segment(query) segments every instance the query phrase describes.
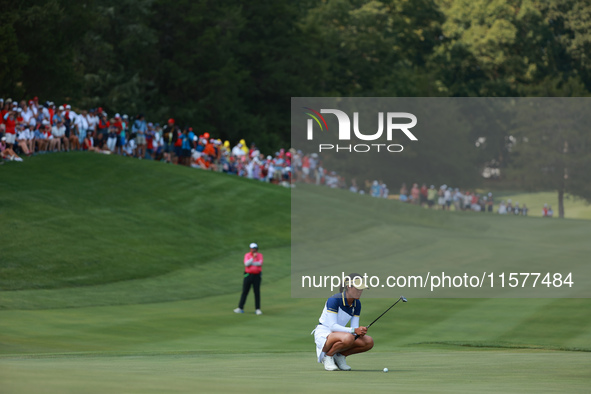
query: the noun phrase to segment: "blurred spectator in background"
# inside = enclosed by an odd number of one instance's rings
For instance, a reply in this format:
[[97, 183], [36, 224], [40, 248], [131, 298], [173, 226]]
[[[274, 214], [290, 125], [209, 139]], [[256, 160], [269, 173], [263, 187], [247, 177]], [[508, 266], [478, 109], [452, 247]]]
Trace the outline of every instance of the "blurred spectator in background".
[[122, 151], [123, 143], [121, 135], [123, 128], [123, 121], [120, 114], [116, 113], [111, 123], [112, 128], [113, 126], [113, 130], [115, 133], [115, 147], [113, 151], [118, 154], [122, 156]]
[[4, 118], [5, 131], [6, 141], [7, 147], [12, 149], [14, 144], [16, 143], [16, 111], [8, 104], [9, 108], [6, 112], [3, 118]]
[[410, 202], [415, 205], [418, 205], [420, 200], [420, 190], [417, 183], [414, 183], [412, 187], [410, 192], [411, 194], [411, 200]]
[[435, 185], [431, 185], [427, 191], [427, 203], [429, 208], [431, 208], [435, 205], [435, 201], [437, 197], [437, 191], [434, 186]]
[[107, 140], [107, 148], [111, 153], [115, 153], [116, 146], [117, 142], [117, 129], [116, 127], [113, 123], [114, 119], [113, 119], [108, 123], [110, 124], [108, 129]]
[[163, 148], [163, 158], [167, 163], [172, 163], [172, 157], [177, 136], [176, 129], [177, 127], [173, 118], [169, 118], [167, 123], [162, 130], [162, 137], [164, 145]]
[[380, 193], [381, 191], [379, 183], [377, 180], [374, 180], [372, 184], [370, 193], [372, 197], [380, 197]]
[[239, 142], [232, 150], [231, 154], [235, 157], [240, 157], [246, 154], [242, 148], [242, 144]]
[[22, 162], [23, 160], [15, 153], [13, 149], [8, 146], [6, 142], [7, 140], [6, 136], [5, 136], [1, 138], [0, 143], [0, 155], [1, 155], [3, 159], [12, 160]]
[[445, 210], [445, 188], [447, 187], [446, 185], [442, 185], [438, 191], [438, 204], [442, 210]]
[[87, 133], [88, 129], [89, 131], [90, 126], [88, 118], [88, 114], [86, 110], [82, 110], [81, 112], [76, 118], [74, 122], [74, 126], [78, 136], [79, 140], [79, 141], [83, 142], [86, 137]]
[[450, 187], [446, 187], [445, 192], [444, 190], [445, 206], [447, 210], [450, 210], [453, 198], [453, 189]]
[[64, 111], [63, 115], [64, 121], [64, 125], [66, 129], [65, 135], [68, 140], [69, 149], [74, 150], [74, 149], [78, 150], [80, 149], [80, 145], [78, 136], [74, 129], [74, 124], [78, 114], [71, 110], [71, 105], [67, 104]]
[[96, 133], [95, 135], [98, 141], [99, 137], [101, 140], [106, 141], [108, 137], [109, 128], [110, 124], [107, 117], [107, 113], [102, 110], [100, 107], [97, 112], [98, 121], [96, 127]]
[[146, 141], [146, 153], [147, 153], [146, 157], [150, 159], [154, 159], [154, 126], [152, 122], [148, 122], [146, 131], [145, 135]]
[[39, 153], [46, 153], [48, 143], [45, 131], [47, 127], [50, 132], [50, 126], [48, 120], [43, 120], [38, 128], [34, 131], [36, 148]]
[[47, 125], [44, 132], [45, 139], [47, 140], [47, 145], [49, 153], [50, 152], [59, 151], [61, 144], [61, 142], [59, 138], [54, 138], [53, 133], [52, 134], [53, 128], [49, 125]]
[[477, 212], [481, 211], [481, 207], [479, 203], [479, 195], [475, 193], [473, 193], [471, 198], [471, 202], [470, 206], [473, 211]]
[[420, 189], [420, 196], [419, 194], [420, 204], [421, 206], [425, 206], [427, 205], [428, 195], [428, 189], [425, 183], [423, 183]]
[[26, 126], [20, 125], [18, 126], [17, 127], [17, 145], [22, 151], [25, 155], [29, 156], [31, 155], [31, 151], [29, 147], [29, 126]]
[[68, 140], [65, 136], [65, 131], [64, 120], [62, 114], [64, 107], [60, 106], [56, 112], [53, 117], [53, 126], [52, 131], [53, 139], [58, 140], [57, 146], [57, 150], [60, 152], [62, 145], [67, 152], [68, 149], [68, 145], [67, 147]]
[[98, 140], [102, 141], [102, 143], [100, 147], [95, 145], [95, 141], [93, 136], [93, 132], [88, 132], [88, 134], [83, 143], [83, 149], [87, 151], [90, 151], [98, 153], [108, 154], [112, 153], [107, 149], [103, 149], [106, 148], [106, 144], [104, 142], [102, 133], [98, 133], [97, 136], [97, 142]]
[[460, 188], [456, 188], [454, 192], [452, 197], [452, 201], [454, 205], [454, 210], [459, 212], [462, 208], [463, 200], [463, 195], [459, 189]]
[[[92, 131], [93, 133], [93, 137], [96, 137], [97, 134], [99, 129], [98, 130], [98, 125], [100, 120], [98, 114], [98, 110], [96, 109], [91, 109], [88, 114], [87, 118], [88, 120], [89, 126], [87, 131]], [[86, 135], [83, 137], [86, 138]]]
[[135, 134], [136, 152], [136, 157], [141, 159], [145, 156], [146, 152], [146, 139], [145, 135], [147, 130], [147, 125], [143, 114], [139, 114], [134, 122], [132, 126], [132, 133]]
[[400, 194], [400, 200], [405, 202], [408, 201], [408, 193], [409, 195], [408, 189], [406, 185], [406, 183], [402, 183], [399, 194]]
[[118, 147], [118, 151], [122, 156], [124, 153], [124, 148], [127, 142], [130, 132], [130, 127], [129, 118], [127, 114], [122, 115], [121, 124], [121, 131], [119, 135]]
[[[180, 137], [181, 139], [181, 152], [179, 164], [187, 166], [190, 166], [191, 151], [192, 147], [192, 142], [193, 142], [189, 136], [189, 131], [186, 127]], [[202, 154], [203, 160], [207, 160], [207, 156]]]

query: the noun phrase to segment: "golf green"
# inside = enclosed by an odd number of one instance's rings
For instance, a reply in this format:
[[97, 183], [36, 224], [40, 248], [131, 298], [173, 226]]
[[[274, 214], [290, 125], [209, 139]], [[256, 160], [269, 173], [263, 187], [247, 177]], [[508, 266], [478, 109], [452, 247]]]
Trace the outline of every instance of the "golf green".
[[[0, 359], [0, 375], [5, 393], [29, 392], [60, 393], [73, 392], [95, 393], [116, 392], [134, 393], [239, 392], [251, 393], [260, 392], [345, 392], [351, 390], [364, 390], [368, 392], [523, 392], [531, 393], [550, 392], [589, 392], [589, 354], [564, 352], [499, 350], [459, 351], [440, 349], [424, 350], [402, 350], [394, 352], [374, 352], [349, 362], [355, 370], [348, 372], [328, 372], [323, 370], [320, 364], [315, 364], [311, 353], [161, 354], [117, 356], [75, 355], [53, 357]], [[388, 373], [381, 372], [385, 366], [389, 368]]]

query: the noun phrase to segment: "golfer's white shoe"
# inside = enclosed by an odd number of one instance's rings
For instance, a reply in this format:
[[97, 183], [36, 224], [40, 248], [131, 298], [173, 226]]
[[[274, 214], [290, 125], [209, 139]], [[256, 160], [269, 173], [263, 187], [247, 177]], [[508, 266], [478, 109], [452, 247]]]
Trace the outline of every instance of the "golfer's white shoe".
[[255, 313], [257, 314], [255, 315], [262, 315], [263, 313], [260, 309], [256, 309]]
[[335, 363], [334, 358], [331, 356], [325, 356], [322, 362], [324, 365], [325, 370], [330, 371], [337, 371], [340, 369], [339, 368]]
[[345, 371], [350, 371], [351, 367], [347, 365], [346, 361], [346, 357], [340, 354], [341, 353], [336, 353], [333, 357], [336, 364], [340, 370]]
[[235, 313], [244, 313], [244, 310], [240, 308], [237, 308], [232, 311]]

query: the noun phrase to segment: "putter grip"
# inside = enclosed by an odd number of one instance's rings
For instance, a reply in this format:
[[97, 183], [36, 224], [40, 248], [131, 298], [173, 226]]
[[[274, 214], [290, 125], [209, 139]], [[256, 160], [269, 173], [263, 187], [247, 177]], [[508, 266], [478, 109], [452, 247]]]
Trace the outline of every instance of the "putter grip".
[[354, 334], [355, 340], [359, 338], [359, 335], [358, 334]]

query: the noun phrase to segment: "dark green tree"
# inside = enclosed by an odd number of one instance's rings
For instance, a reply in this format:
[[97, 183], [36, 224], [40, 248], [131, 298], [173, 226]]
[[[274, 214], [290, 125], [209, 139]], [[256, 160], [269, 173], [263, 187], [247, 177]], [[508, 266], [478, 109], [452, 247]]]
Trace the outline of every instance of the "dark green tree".
[[[531, 98], [528, 105], [520, 105], [514, 116], [513, 133], [516, 139], [512, 154], [513, 158], [512, 175], [518, 178], [527, 190], [555, 190], [558, 194], [558, 211], [560, 219], [564, 217], [564, 199], [566, 194], [581, 198], [587, 201], [591, 201], [591, 144], [591, 134], [588, 130], [591, 119], [588, 109], [590, 102], [589, 98]], [[582, 83], [572, 80], [569, 88], [583, 90]]]

